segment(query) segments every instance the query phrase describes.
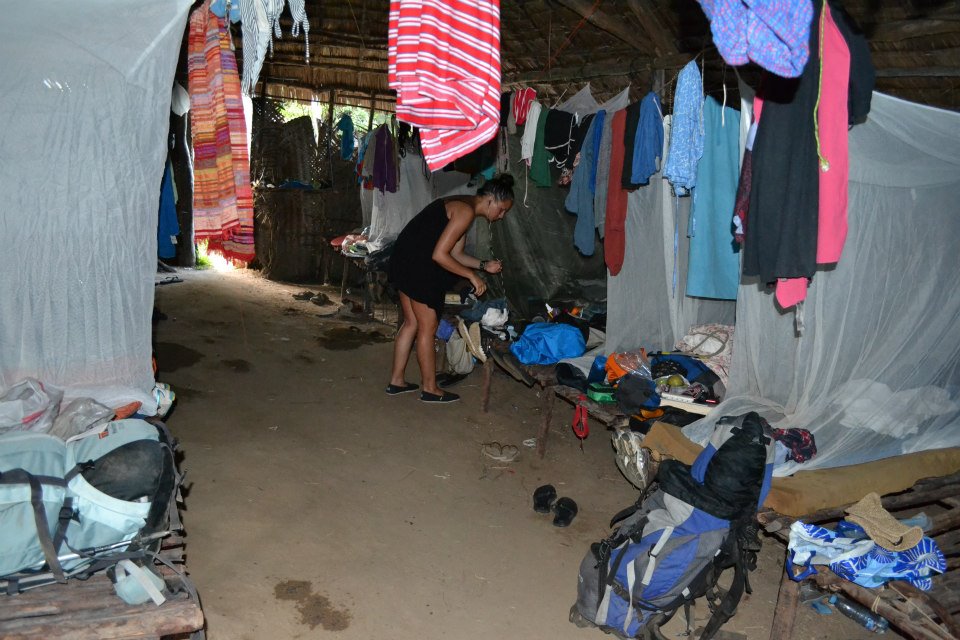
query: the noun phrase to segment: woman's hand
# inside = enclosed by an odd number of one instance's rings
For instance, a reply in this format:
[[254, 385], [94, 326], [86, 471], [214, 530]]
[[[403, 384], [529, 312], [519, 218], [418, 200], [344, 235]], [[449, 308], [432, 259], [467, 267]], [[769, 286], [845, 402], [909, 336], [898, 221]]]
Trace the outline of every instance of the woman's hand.
[[503, 267], [502, 262], [498, 260], [490, 260], [485, 262], [484, 267], [484, 271], [491, 274], [496, 274], [501, 272]]
[[484, 294], [486, 290], [487, 286], [482, 278], [475, 274], [471, 274], [469, 280], [473, 288], [473, 293], [478, 297]]

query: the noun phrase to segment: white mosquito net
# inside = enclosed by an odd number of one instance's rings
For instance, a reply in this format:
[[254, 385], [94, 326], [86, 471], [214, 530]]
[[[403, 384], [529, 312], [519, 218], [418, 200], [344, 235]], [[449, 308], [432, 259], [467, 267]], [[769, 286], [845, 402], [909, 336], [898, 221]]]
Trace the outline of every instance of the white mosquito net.
[[0, 392], [29, 376], [65, 389], [68, 396], [90, 396], [104, 403], [141, 400], [144, 411], [155, 411], [151, 365], [151, 322], [157, 254], [157, 215], [174, 73], [190, 0], [148, 3], [131, 0], [60, 1], [5, 3], [0, 32], [0, 173]]
[[756, 410], [778, 428], [805, 427], [815, 435], [818, 456], [801, 465], [789, 461], [774, 472], [783, 477], [799, 470], [844, 466], [913, 452], [960, 445], [960, 298], [955, 279], [960, 271], [960, 114], [934, 109], [875, 93], [868, 123], [855, 127], [850, 134], [849, 234], [838, 266], [816, 273], [802, 309], [803, 334], [797, 336], [794, 312], [779, 313], [771, 296], [753, 281], [740, 284], [732, 367], [726, 400], [708, 417], [683, 430], [690, 439], [704, 444], [719, 417]]
[[[607, 329], [605, 353], [634, 350], [643, 347], [654, 350], [673, 350], [674, 346], [694, 325], [708, 323], [734, 324], [735, 303], [731, 301], [690, 297], [686, 295], [687, 269], [689, 246], [687, 231], [691, 202], [691, 197], [676, 197], [659, 171], [650, 180], [649, 184], [629, 193], [625, 231], [626, 236], [624, 262], [619, 275], [607, 277]], [[669, 137], [669, 119], [665, 123], [665, 158]]]

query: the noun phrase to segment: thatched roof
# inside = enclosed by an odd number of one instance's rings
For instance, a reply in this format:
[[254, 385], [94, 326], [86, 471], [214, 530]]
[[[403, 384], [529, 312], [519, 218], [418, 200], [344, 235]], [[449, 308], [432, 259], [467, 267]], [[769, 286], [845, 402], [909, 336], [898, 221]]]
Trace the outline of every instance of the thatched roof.
[[[666, 82], [692, 57], [700, 54], [705, 67], [707, 92], [721, 92], [724, 83], [735, 93], [735, 77], [712, 46], [708, 24], [696, 0], [501, 0], [503, 87], [533, 86], [549, 101], [577, 91], [588, 81], [598, 99], [606, 99], [630, 83], [636, 98], [651, 86], [654, 70], [664, 69]], [[384, 0], [344, 0], [336, 2], [306, 1], [310, 25], [310, 63], [304, 62], [304, 41], [289, 36], [289, 16], [281, 20], [286, 36], [275, 43], [273, 57], [266, 61], [261, 74], [261, 93], [335, 102], [391, 110], [395, 99], [386, 81], [388, 1]], [[870, 42], [877, 73], [877, 89], [912, 101], [960, 110], [960, 0], [906, 0], [898, 3], [875, 0], [848, 0], [842, 4], [863, 28]], [[757, 77], [757, 69], [748, 67], [741, 71], [748, 80]]]

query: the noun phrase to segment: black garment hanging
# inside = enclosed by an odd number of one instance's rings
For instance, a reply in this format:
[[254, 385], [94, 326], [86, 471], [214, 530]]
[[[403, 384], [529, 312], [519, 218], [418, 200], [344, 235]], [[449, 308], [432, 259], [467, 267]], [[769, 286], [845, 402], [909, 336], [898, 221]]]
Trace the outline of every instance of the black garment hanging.
[[819, 204], [819, 182], [815, 131], [813, 118], [819, 85], [819, 63], [818, 28], [821, 3], [815, 1], [815, 11], [810, 33], [810, 56], [803, 73], [797, 78], [784, 78], [768, 73], [764, 74], [758, 93], [764, 101], [753, 149], [753, 170], [749, 209], [750, 213], [744, 247], [743, 276], [760, 276], [761, 282], [771, 282], [779, 278], [812, 277], [816, 268]]
[[588, 130], [596, 114], [589, 114], [580, 119], [579, 123], [575, 128], [572, 142], [570, 152], [571, 159], [568, 166], [573, 166], [573, 162], [581, 150]]
[[571, 153], [572, 140], [575, 132], [574, 125], [574, 115], [564, 111], [551, 109], [548, 111], [544, 133], [544, 145], [548, 152], [553, 155], [556, 165], [561, 168], [572, 167], [574, 157]]
[[633, 160], [635, 141], [641, 110], [641, 101], [636, 102], [628, 105], [626, 112], [626, 123], [623, 143], [624, 145], [624, 159], [621, 184], [624, 189], [631, 190], [636, 189], [643, 185], [631, 181], [632, 176]]
[[501, 93], [500, 106], [500, 127], [506, 127], [509, 116], [511, 103], [513, 98], [513, 91], [508, 92]]
[[[811, 277], [815, 273], [819, 216], [819, 173], [814, 116], [819, 86], [819, 24], [822, 1], [815, 2], [815, 14], [811, 28], [810, 57], [802, 75], [795, 79], [786, 79], [770, 74], [764, 75], [758, 95], [764, 100], [753, 150], [749, 217], [744, 245], [743, 275], [760, 277], [763, 282], [772, 282], [778, 278]], [[849, 89], [849, 123], [853, 124], [865, 121], [869, 109], [875, 74], [865, 38], [848, 14], [834, 7], [828, 8], [847, 44], [851, 58]]]

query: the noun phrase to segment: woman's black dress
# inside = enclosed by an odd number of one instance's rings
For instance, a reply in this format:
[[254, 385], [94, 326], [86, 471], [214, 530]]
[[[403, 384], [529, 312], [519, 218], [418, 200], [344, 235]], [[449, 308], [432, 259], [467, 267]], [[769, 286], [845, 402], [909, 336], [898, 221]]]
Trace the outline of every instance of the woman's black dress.
[[461, 277], [436, 264], [432, 257], [436, 245], [449, 221], [443, 199], [438, 199], [427, 206], [405, 226], [395, 242], [390, 260], [389, 279], [396, 289], [404, 293], [412, 299], [427, 305], [436, 311], [439, 317], [442, 313], [445, 294]]

